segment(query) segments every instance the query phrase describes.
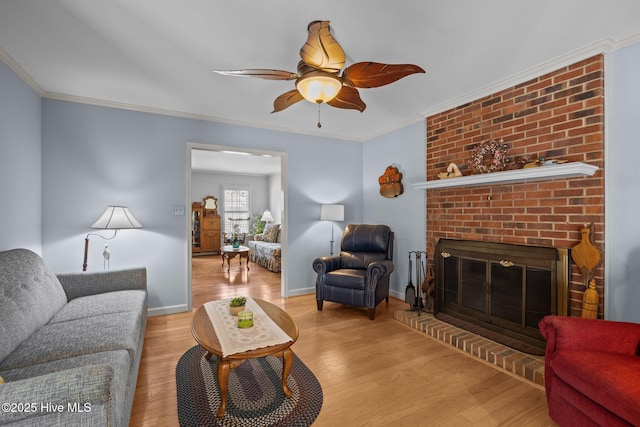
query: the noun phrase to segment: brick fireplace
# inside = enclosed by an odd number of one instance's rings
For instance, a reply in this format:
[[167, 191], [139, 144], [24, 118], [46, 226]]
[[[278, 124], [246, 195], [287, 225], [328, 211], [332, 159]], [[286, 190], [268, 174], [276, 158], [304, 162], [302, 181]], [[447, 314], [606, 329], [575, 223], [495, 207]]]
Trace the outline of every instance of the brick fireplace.
[[[429, 259], [433, 264], [436, 241], [440, 239], [471, 240], [568, 249], [580, 242], [580, 229], [586, 224], [592, 224], [594, 244], [604, 250], [604, 60], [600, 54], [518, 85], [427, 118], [426, 180], [434, 180], [452, 161], [459, 166], [464, 175], [472, 174], [467, 163], [475, 146], [485, 141], [502, 138], [509, 150], [508, 155], [512, 163], [525, 158], [530, 161], [540, 157], [592, 164], [600, 168], [593, 176], [465, 187], [433, 189], [427, 190], [426, 216], [427, 220], [427, 248]], [[583, 279], [577, 267], [571, 263], [568, 291], [567, 314], [579, 317], [582, 306]], [[603, 317], [604, 266], [600, 264], [594, 271], [600, 297], [597, 316]]]

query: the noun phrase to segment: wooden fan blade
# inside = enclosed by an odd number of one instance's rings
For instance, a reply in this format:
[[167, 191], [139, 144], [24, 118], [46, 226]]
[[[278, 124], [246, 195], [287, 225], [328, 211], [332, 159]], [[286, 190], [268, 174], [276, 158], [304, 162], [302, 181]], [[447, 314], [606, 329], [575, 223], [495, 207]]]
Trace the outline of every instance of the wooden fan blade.
[[343, 77], [349, 80], [355, 87], [364, 88], [370, 88], [383, 86], [394, 82], [402, 78], [415, 73], [425, 73], [425, 70], [418, 66], [411, 64], [385, 64], [373, 62], [361, 62], [352, 65], [346, 68], [343, 73]]
[[213, 72], [224, 75], [233, 76], [248, 77], [272, 80], [293, 80], [298, 78], [298, 75], [296, 73], [287, 71], [280, 70], [264, 69], [243, 69], [239, 70], [212, 70]]
[[335, 98], [326, 103], [331, 106], [336, 108], [349, 109], [354, 109], [358, 110], [362, 112], [366, 109], [366, 105], [360, 97], [359, 92], [355, 88], [347, 86], [343, 86]]
[[271, 113], [279, 112], [304, 99], [304, 98], [296, 88], [292, 90], [287, 92], [277, 97], [274, 101], [274, 109]]
[[330, 31], [329, 21], [312, 21], [308, 27], [308, 38], [300, 51], [300, 57], [306, 64], [320, 70], [337, 73], [345, 64], [346, 58], [344, 51], [332, 35]]

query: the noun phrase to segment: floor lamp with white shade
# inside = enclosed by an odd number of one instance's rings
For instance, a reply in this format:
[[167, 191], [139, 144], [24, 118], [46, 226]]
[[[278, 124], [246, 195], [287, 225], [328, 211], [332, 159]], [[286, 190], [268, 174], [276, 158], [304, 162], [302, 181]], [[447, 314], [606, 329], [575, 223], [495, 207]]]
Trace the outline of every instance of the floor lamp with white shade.
[[332, 204], [334, 205], [322, 205], [321, 208], [320, 220], [325, 221], [331, 221], [331, 232], [330, 251], [330, 255], [333, 256], [334, 238], [334, 221], [344, 221], [344, 205]]
[[[130, 229], [143, 228], [142, 224], [135, 219], [127, 207], [123, 206], [109, 206], [102, 215], [91, 227], [95, 229], [113, 230], [114, 234], [110, 237], [105, 237], [97, 233], [87, 233], [85, 240], [83, 266], [83, 271], [87, 271], [87, 265], [89, 241], [89, 236], [98, 236], [105, 240], [109, 240], [114, 239], [119, 229]], [[106, 270], [109, 262], [110, 252], [106, 244], [103, 254], [105, 261], [105, 268]]]

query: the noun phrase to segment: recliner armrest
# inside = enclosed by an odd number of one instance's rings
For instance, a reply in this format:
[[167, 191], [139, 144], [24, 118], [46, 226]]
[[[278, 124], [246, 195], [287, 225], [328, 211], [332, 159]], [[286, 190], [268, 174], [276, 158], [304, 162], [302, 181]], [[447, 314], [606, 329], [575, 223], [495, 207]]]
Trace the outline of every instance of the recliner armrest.
[[328, 272], [340, 269], [341, 265], [340, 258], [339, 256], [329, 256], [327, 257], [322, 257], [316, 258], [313, 262], [313, 267], [314, 271], [320, 275], [324, 274]]
[[386, 275], [391, 273], [394, 269], [394, 265], [392, 261], [388, 260], [379, 261], [371, 262], [368, 266], [367, 271], [367, 275], [368, 281], [378, 280]]

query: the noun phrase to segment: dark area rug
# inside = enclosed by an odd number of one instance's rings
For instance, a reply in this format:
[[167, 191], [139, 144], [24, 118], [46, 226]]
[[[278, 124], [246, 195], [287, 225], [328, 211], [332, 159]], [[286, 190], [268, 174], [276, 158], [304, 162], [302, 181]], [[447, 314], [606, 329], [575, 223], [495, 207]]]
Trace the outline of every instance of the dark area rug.
[[482, 336], [496, 342], [512, 348], [518, 351], [532, 355], [544, 356], [545, 352], [545, 349], [515, 338], [506, 336], [498, 332], [492, 330], [443, 313], [438, 313], [435, 317], [439, 320], [468, 331]]
[[249, 360], [229, 372], [227, 408], [224, 418], [218, 419], [216, 415], [220, 402], [220, 396], [217, 377], [217, 361], [215, 356], [208, 361], [204, 358], [205, 350], [198, 346], [194, 346], [181, 357], [176, 368], [178, 415], [180, 426], [310, 426], [319, 414], [323, 400], [322, 389], [317, 379], [304, 363], [295, 355], [287, 383], [293, 394], [290, 398], [285, 398], [281, 384], [282, 360], [273, 356]]

